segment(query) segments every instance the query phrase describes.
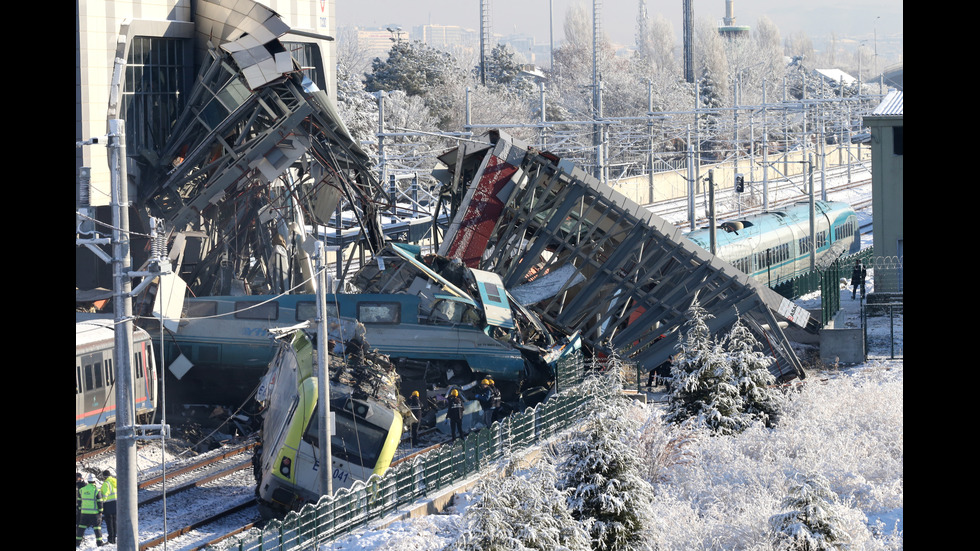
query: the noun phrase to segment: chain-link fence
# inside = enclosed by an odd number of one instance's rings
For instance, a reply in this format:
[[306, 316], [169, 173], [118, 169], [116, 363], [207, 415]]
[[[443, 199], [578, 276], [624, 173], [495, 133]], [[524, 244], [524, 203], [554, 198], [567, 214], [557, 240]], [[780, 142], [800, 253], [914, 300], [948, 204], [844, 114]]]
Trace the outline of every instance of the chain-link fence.
[[872, 256], [864, 261], [868, 271], [866, 302], [862, 310], [862, 324], [865, 334], [865, 348], [866, 356], [897, 358], [903, 357], [904, 352], [903, 347], [903, 256]]

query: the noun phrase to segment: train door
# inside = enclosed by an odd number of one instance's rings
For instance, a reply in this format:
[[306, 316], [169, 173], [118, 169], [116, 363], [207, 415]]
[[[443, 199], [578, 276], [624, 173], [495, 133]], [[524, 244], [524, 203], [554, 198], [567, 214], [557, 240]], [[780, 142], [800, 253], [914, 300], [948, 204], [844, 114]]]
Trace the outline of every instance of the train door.
[[81, 357], [80, 374], [81, 382], [82, 406], [81, 411], [87, 416], [91, 417], [90, 424], [105, 421], [110, 415], [109, 406], [111, 405], [109, 393], [107, 392], [106, 369], [111, 370], [111, 357], [106, 357], [104, 363], [102, 353], [85, 354]]

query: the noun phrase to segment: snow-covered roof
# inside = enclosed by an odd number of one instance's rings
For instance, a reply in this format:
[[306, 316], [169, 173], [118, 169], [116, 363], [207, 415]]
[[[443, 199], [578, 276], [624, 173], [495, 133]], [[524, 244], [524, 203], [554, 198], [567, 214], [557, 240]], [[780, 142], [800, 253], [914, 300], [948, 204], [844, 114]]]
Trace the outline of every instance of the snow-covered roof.
[[838, 69], [816, 69], [816, 72], [828, 80], [837, 83], [843, 82], [846, 86], [856, 82], [856, 79], [848, 74]]
[[903, 91], [891, 90], [877, 107], [872, 112], [870, 116], [903, 116]]

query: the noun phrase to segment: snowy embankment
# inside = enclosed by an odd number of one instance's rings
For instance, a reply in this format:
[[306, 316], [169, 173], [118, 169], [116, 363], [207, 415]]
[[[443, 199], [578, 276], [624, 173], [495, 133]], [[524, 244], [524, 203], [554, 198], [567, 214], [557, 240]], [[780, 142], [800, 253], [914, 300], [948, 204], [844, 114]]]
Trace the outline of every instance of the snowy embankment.
[[[647, 540], [661, 549], [776, 549], [769, 536], [769, 518], [786, 511], [781, 504], [794, 475], [821, 474], [840, 499], [839, 519], [851, 539], [852, 549], [901, 549], [903, 545], [903, 360], [871, 360], [864, 364], [835, 372], [812, 372], [805, 383], [793, 387], [779, 425], [771, 430], [757, 425], [738, 435], [721, 437], [682, 431], [661, 421], [663, 410], [658, 405], [636, 405], [632, 411], [643, 423], [635, 441], [637, 452], [646, 459], [646, 478], [654, 486], [653, 517]], [[382, 530], [364, 530], [324, 547], [333, 551], [384, 549], [389, 551], [442, 549], [453, 540], [462, 525], [467, 506], [462, 502], [446, 514], [395, 523]], [[466, 500], [480, 499], [478, 495], [466, 495]]]

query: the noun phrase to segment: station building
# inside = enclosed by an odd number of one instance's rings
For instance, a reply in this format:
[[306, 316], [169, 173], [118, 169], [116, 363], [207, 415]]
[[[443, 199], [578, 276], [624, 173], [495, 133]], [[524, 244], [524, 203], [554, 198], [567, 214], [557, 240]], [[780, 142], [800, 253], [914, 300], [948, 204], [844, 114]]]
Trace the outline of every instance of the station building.
[[871, 129], [874, 255], [878, 257], [895, 259], [897, 269], [875, 274], [876, 290], [901, 291], [903, 276], [901, 265], [904, 253], [904, 129], [903, 91], [891, 90], [869, 116], [864, 116], [864, 124]]

